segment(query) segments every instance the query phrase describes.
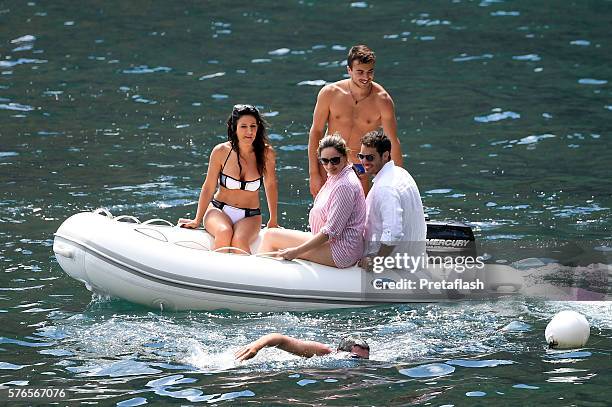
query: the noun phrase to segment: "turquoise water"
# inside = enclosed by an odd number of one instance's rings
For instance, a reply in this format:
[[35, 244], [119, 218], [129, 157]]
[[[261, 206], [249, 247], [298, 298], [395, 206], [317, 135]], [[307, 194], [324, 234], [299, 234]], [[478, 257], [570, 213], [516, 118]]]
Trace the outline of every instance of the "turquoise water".
[[[52, 234], [64, 219], [76, 212], [105, 206], [114, 213], [173, 219], [193, 214], [210, 149], [224, 139], [224, 121], [234, 103], [254, 103], [266, 114], [278, 158], [281, 225], [305, 229], [308, 205], [306, 143], [314, 101], [321, 84], [342, 78], [346, 49], [358, 41], [368, 43], [378, 55], [376, 78], [394, 97], [406, 167], [418, 182], [429, 216], [472, 223], [480, 241], [527, 239], [610, 239], [610, 178], [612, 109], [609, 28], [612, 6], [609, 1], [541, 2], [487, 0], [410, 2], [234, 2], [230, 4], [186, 2], [103, 2], [74, 7], [73, 1], [0, 3], [0, 245], [0, 383], [10, 386], [70, 387], [73, 399], [107, 404], [208, 403], [415, 405], [607, 405], [609, 398], [612, 310], [609, 303], [560, 303], [526, 299], [481, 303], [436, 304], [297, 314], [160, 313], [115, 300], [97, 298], [62, 272], [52, 255]], [[359, 331], [371, 341], [372, 361], [359, 363], [331, 358], [298, 359], [270, 349], [244, 365], [235, 365], [230, 355], [240, 346], [271, 330], [334, 344], [346, 332]], [[554, 312], [572, 308], [587, 315], [593, 328], [587, 348], [565, 352], [547, 351], [542, 332]]]

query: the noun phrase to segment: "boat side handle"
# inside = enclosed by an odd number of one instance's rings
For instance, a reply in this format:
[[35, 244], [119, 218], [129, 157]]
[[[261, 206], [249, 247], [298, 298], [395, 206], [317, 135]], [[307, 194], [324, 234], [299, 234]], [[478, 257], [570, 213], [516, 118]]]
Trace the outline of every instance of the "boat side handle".
[[174, 227], [175, 225], [172, 223], [164, 219], [155, 218], [157, 219], [152, 219], [142, 222], [143, 225], [158, 224], [163, 224]]
[[63, 257], [70, 258], [70, 259], [74, 258], [74, 256], [75, 252], [74, 252], [73, 248], [59, 244], [54, 244], [53, 249], [54, 253]]
[[110, 212], [110, 211], [105, 208], [99, 208], [93, 211], [94, 214], [99, 214], [107, 217], [111, 219], [113, 218], [113, 216]]
[[133, 216], [129, 215], [121, 215], [114, 218], [114, 220], [118, 222], [125, 222], [132, 223], [139, 224], [141, 223], [139, 219]]

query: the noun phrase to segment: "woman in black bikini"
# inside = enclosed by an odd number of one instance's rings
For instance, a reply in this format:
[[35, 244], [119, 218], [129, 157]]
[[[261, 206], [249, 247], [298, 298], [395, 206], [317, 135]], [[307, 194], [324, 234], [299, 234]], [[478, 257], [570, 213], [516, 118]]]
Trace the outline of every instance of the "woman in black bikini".
[[[252, 105], [235, 105], [227, 122], [228, 142], [216, 145], [210, 155], [208, 171], [200, 194], [197, 212], [194, 220], [179, 220], [180, 227], [197, 228], [204, 221], [204, 227], [215, 239], [214, 248], [235, 247], [250, 254], [250, 245], [257, 237], [262, 221], [259, 199], [259, 189], [264, 185], [270, 214], [270, 218], [267, 224], [268, 228], [277, 227], [277, 208], [278, 194], [275, 167], [275, 154], [267, 138], [265, 124], [258, 110]], [[221, 250], [227, 253], [231, 250]]]

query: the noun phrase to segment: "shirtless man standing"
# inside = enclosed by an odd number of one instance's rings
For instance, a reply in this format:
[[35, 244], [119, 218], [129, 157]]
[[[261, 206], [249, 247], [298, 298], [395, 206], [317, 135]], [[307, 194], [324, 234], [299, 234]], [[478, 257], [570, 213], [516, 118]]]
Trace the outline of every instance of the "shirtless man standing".
[[[309, 135], [308, 155], [309, 159], [310, 191], [314, 198], [317, 194], [326, 180], [326, 174], [318, 161], [317, 153], [318, 143], [325, 134], [339, 133], [343, 137], [351, 151], [349, 158], [359, 172], [364, 191], [368, 192], [368, 184], [360, 161], [357, 157], [360, 147], [361, 137], [368, 132], [381, 127], [392, 143], [392, 159], [397, 166], [402, 166], [402, 156], [400, 144], [397, 135], [397, 125], [393, 101], [391, 97], [381, 85], [373, 81], [375, 61], [375, 54], [365, 45], [356, 45], [350, 49], [347, 59], [347, 70], [350, 77], [325, 86], [319, 92], [313, 116], [313, 121]], [[327, 132], [324, 131], [327, 123]]]

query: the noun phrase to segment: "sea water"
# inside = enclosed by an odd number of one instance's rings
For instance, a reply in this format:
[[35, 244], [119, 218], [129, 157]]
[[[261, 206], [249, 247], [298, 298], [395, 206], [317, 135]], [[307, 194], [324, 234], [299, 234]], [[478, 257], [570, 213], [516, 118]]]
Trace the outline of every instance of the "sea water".
[[[609, 398], [612, 308], [609, 303], [561, 302], [522, 298], [483, 302], [407, 305], [308, 313], [169, 312], [142, 308], [125, 302], [93, 295], [61, 270], [52, 253], [53, 233], [65, 218], [77, 212], [106, 206], [114, 213], [173, 220], [194, 215], [211, 148], [226, 139], [224, 122], [234, 103], [252, 103], [264, 113], [277, 155], [280, 224], [304, 230], [310, 203], [306, 152], [313, 107], [320, 87], [344, 77], [346, 54], [351, 45], [364, 42], [377, 52], [376, 78], [394, 98], [405, 166], [417, 181], [430, 218], [469, 222], [482, 242], [513, 242], [528, 239], [598, 240], [607, 249], [610, 236], [610, 138], [612, 113], [609, 24], [612, 8], [610, 1], [548, 2], [484, 0], [480, 1], [255, 2], [221, 3], [114, 1], [77, 5], [73, 2], [10, 1], [0, 4], [0, 336], [0, 384], [4, 387], [58, 387], [70, 389], [70, 402], [97, 402], [104, 405], [226, 403], [364, 405], [608, 405]], [[330, 357], [303, 359], [269, 348], [247, 363], [235, 363], [233, 352], [261, 335], [274, 331], [334, 345], [347, 332], [361, 333], [373, 349], [369, 362]], [[591, 339], [584, 350], [548, 351], [542, 332], [553, 314], [567, 308], [583, 313], [591, 323]], [[525, 267], [548, 264], [544, 259], [522, 259]]]

